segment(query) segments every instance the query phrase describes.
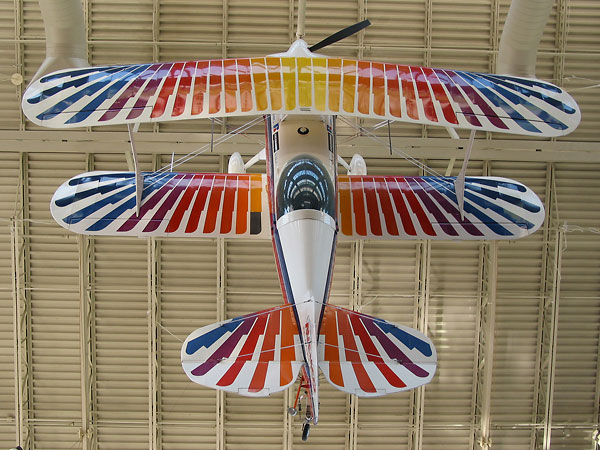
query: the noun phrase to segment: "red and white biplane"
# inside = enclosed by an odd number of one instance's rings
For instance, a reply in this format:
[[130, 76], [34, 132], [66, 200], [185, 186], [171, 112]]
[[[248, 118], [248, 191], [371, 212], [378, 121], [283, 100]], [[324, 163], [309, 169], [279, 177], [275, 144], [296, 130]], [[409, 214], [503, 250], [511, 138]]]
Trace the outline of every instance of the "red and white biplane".
[[[30, 84], [21, 103], [24, 112], [35, 124], [56, 128], [143, 123], [202, 118], [264, 116], [265, 130], [266, 175], [248, 174], [239, 153], [231, 156], [228, 174], [156, 172], [94, 172], [77, 175], [59, 187], [51, 201], [51, 211], [58, 224], [76, 233], [95, 235], [272, 239], [284, 303], [271, 309], [217, 323], [193, 331], [181, 347], [182, 365], [190, 380], [208, 387], [251, 396], [265, 396], [289, 388], [301, 374], [300, 389], [306, 389], [307, 404], [303, 440], [319, 418], [318, 379], [319, 369], [334, 387], [357, 396], [378, 396], [415, 388], [431, 381], [436, 369], [436, 351], [430, 339], [419, 331], [327, 303], [337, 240], [367, 239], [435, 239], [470, 240], [517, 239], [539, 229], [545, 216], [542, 202], [530, 189], [516, 181], [494, 177], [436, 176], [368, 176], [362, 157], [354, 157], [347, 174], [338, 174], [335, 121], [337, 115], [543, 137], [564, 135], [575, 129], [581, 117], [575, 101], [563, 89], [536, 79], [327, 57], [298, 38], [287, 52], [263, 57], [67, 69], [47, 74]], [[367, 25], [362, 23], [341, 34], [347, 35]]]

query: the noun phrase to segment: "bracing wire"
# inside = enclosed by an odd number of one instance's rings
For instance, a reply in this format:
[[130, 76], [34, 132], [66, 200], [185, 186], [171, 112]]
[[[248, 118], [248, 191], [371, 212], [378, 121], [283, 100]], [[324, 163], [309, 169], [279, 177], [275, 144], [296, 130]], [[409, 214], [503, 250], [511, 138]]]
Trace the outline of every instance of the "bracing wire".
[[436, 171], [425, 164], [409, 155], [405, 152], [392, 146], [387, 142], [367, 129], [361, 126], [356, 124], [344, 117], [338, 115], [338, 118], [345, 123], [353, 128], [360, 133], [370, 138], [374, 141], [380, 144], [385, 147], [389, 147], [396, 155], [402, 157], [417, 167], [421, 169], [426, 173], [435, 176], [442, 177], [442, 175]]

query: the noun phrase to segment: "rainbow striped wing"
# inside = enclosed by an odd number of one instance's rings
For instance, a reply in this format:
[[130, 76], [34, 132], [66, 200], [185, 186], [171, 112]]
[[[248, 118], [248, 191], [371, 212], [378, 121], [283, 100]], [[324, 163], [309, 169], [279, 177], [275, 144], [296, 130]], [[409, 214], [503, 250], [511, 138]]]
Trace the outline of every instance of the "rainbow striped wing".
[[361, 396], [378, 396], [415, 388], [431, 381], [436, 369], [437, 357], [435, 348], [430, 340], [419, 331], [399, 325], [392, 324], [387, 321], [332, 305], [326, 305], [320, 332], [319, 349], [319, 366], [329, 382], [342, 391]]
[[42, 126], [60, 128], [203, 118], [270, 114], [275, 113], [343, 115], [460, 128], [538, 136], [556, 136], [568, 134], [576, 128], [580, 120], [580, 112], [573, 98], [562, 89], [542, 81], [505, 76], [335, 58], [271, 57], [146, 64], [63, 70], [40, 78], [27, 89], [22, 104], [23, 111], [30, 120]]
[[338, 176], [339, 194], [338, 217], [340, 239], [424, 239], [471, 240], [516, 239], [532, 233], [540, 227], [544, 219], [544, 208], [539, 198], [526, 186], [509, 179], [494, 177], [466, 177], [464, 201], [464, 215], [462, 219], [458, 208], [453, 177], [358, 176]]
[[136, 212], [135, 174], [124, 172], [92, 172], [79, 175], [66, 182], [56, 191], [51, 201], [51, 212], [56, 221], [65, 228], [81, 234], [98, 235], [172, 236], [248, 238], [270, 239], [270, 228], [268, 224], [268, 201], [266, 195], [266, 176], [247, 174], [177, 173], [170, 172], [144, 173], [144, 184], [142, 201], [139, 217]]
[[295, 381], [303, 363], [302, 350], [291, 305], [284, 305], [274, 308], [203, 327], [190, 334], [182, 346], [181, 355], [182, 364], [185, 372], [192, 381], [205, 386], [249, 396], [266, 396], [285, 389]]

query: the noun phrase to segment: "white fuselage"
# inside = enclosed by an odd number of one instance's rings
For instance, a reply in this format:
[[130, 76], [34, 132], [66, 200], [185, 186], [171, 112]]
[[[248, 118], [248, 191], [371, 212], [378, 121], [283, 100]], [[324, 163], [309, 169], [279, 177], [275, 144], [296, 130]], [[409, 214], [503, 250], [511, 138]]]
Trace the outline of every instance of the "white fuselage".
[[322, 316], [322, 309], [328, 298], [337, 235], [336, 166], [335, 139], [333, 125], [329, 117], [301, 116], [288, 116], [283, 118], [271, 117], [269, 147], [267, 148], [270, 193], [271, 215], [273, 223], [273, 240], [283, 292], [287, 302], [293, 304], [305, 362], [303, 373], [309, 389], [312, 409], [312, 420], [316, 424], [318, 417], [318, 364], [317, 347], [319, 327]]

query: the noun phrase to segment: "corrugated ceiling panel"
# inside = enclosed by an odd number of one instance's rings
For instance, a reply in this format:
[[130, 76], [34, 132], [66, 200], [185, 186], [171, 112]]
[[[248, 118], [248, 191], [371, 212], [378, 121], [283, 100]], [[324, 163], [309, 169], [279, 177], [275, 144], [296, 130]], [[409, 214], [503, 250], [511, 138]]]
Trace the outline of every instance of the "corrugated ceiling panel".
[[600, 10], [595, 2], [591, 2], [584, 0], [570, 0], [568, 3], [568, 21], [566, 47], [568, 51], [588, 51], [596, 53], [598, 50], [598, 43], [600, 40], [600, 31], [596, 25], [600, 19]]
[[[18, 87], [13, 85], [9, 80], [14, 73], [18, 73], [15, 44], [2, 42], [0, 45], [0, 76], [2, 80], [0, 83], [0, 129], [13, 130], [19, 129], [20, 119], [20, 109]], [[4, 13], [4, 11], [0, 11], [0, 18]], [[0, 33], [4, 30], [0, 29]]]
[[[357, 22], [360, 14], [359, 9], [358, 2], [351, 0], [330, 0], [325, 2], [315, 2], [307, 3], [306, 13], [305, 38], [309, 43], [313, 44], [340, 30]], [[359, 41], [359, 35], [356, 34], [344, 40], [340, 45], [349, 46], [356, 46]], [[330, 55], [335, 47], [335, 44], [322, 51], [323, 52]], [[294, 33], [297, 27], [294, 23]], [[355, 57], [357, 51], [353, 51]]]
[[92, 40], [106, 40], [141, 41], [152, 42], [153, 38], [153, 0], [120, 1], [110, 0], [89, 0], [90, 31], [89, 35]]
[[0, 446], [9, 448], [14, 445], [15, 429], [14, 424], [7, 424], [15, 417], [14, 398], [15, 391], [14, 368], [13, 306], [12, 281], [12, 257], [11, 234], [8, 219], [15, 214], [15, 203], [18, 183], [19, 165], [20, 154], [12, 153], [0, 153], [0, 270]]
[[[95, 415], [98, 425], [98, 443], [100, 448], [118, 448], [125, 442], [129, 448], [148, 448], [148, 347], [148, 244], [146, 239], [111, 237], [102, 236], [93, 239], [93, 298], [95, 309], [94, 325], [95, 351], [95, 373], [96, 385], [92, 387], [95, 394]], [[124, 154], [93, 154], [93, 170], [126, 170]], [[143, 171], [151, 168], [151, 157], [141, 154], [139, 160]]]
[[271, 43], [275, 46], [281, 46], [281, 51], [286, 51], [289, 40], [289, 3], [275, 0], [252, 1], [230, 0], [227, 3], [228, 24], [227, 37], [227, 43]]
[[223, 1], [218, 0], [206, 0], [200, 3], [192, 0], [170, 1], [160, 0], [159, 5], [159, 39], [162, 41], [195, 41], [218, 42], [222, 40]]
[[159, 241], [160, 251], [159, 287], [160, 321], [160, 384], [161, 388], [160, 401], [160, 416], [163, 445], [176, 444], [177, 424], [187, 423], [195, 425], [183, 428], [189, 442], [195, 442], [207, 449], [214, 448], [216, 437], [216, 391], [192, 383], [183, 372], [180, 361], [181, 341], [197, 328], [211, 324], [217, 320], [217, 254], [215, 240], [195, 240], [163, 239]]
[[[597, 406], [594, 400], [598, 366], [598, 352], [600, 329], [600, 238], [596, 233], [574, 231], [565, 235], [560, 276], [561, 280], [556, 371], [556, 385], [554, 393], [554, 421], [559, 422], [588, 422], [597, 417]], [[556, 164], [556, 186], [558, 193], [558, 208], [560, 221], [571, 227], [597, 227], [600, 207], [598, 196], [600, 185], [597, 175], [598, 165], [590, 165]]]
[[[516, 241], [500, 242], [498, 246], [498, 272], [495, 327], [491, 413], [493, 426], [501, 425], [511, 427], [532, 422], [535, 386], [538, 382], [536, 368], [537, 361], [535, 356], [538, 349], [538, 320], [540, 311], [542, 272], [541, 266], [544, 234], [542, 229], [532, 235]], [[546, 189], [547, 163], [491, 162], [490, 167], [490, 175], [509, 177], [529, 186], [544, 202]], [[492, 436], [494, 443], [503, 446], [519, 446], [526, 449], [530, 444], [531, 431], [509, 432], [493, 429]]]
[[[488, 49], [490, 45], [491, 12], [489, 0], [454, 1], [450, 0], [434, 0], [432, 4], [432, 46], [441, 47], [473, 48]], [[461, 23], [461, 27], [457, 27], [457, 23]]]
[[424, 30], [426, 22], [425, 17], [424, 3], [420, 0], [414, 0], [399, 2], [380, 0], [371, 0], [366, 3], [366, 17], [373, 23], [364, 34], [364, 45], [385, 46], [395, 45], [405, 47], [423, 47], [425, 40]]
[[[31, 301], [33, 392], [35, 408], [34, 417], [36, 421], [57, 420], [58, 424], [53, 429], [36, 422], [34, 430], [36, 446], [49, 448], [70, 445], [78, 439], [69, 422], [81, 422], [80, 358], [79, 337], [79, 278], [78, 249], [76, 239], [67, 239], [65, 231], [52, 222], [48, 206], [52, 195], [61, 181], [84, 167], [84, 155], [47, 154], [29, 154], [28, 159], [28, 181], [29, 217], [32, 221], [28, 223], [29, 265], [30, 276], [26, 285]], [[71, 429], [63, 429], [64, 425]]]
[[[279, 287], [279, 282], [274, 261], [272, 246], [270, 241], [247, 241], [229, 240], [226, 244], [226, 317], [230, 318], [258, 311], [282, 304], [283, 300]], [[252, 398], [231, 394], [225, 394], [225, 441], [228, 448], [239, 449], [263, 442], [270, 448], [280, 448], [283, 441], [283, 431], [282, 433], [284, 401], [282, 392], [266, 398]], [[269, 424], [269, 428], [263, 429], [259, 435], [247, 425], [249, 421], [255, 427]]]

